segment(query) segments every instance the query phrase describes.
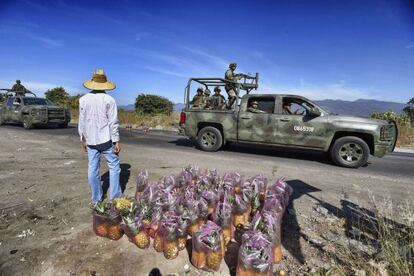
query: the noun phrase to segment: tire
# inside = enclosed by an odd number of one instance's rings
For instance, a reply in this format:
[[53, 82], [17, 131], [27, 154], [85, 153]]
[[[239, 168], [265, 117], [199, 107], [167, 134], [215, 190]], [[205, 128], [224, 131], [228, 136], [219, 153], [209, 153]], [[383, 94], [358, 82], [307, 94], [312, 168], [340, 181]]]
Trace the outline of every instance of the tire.
[[68, 128], [68, 122], [63, 123], [57, 125], [59, 126], [57, 127], [62, 128]]
[[199, 131], [197, 140], [199, 148], [203, 150], [203, 151], [214, 152], [218, 150], [222, 147], [223, 143], [223, 138], [221, 133], [217, 128], [213, 127], [205, 127]]
[[366, 164], [368, 160], [370, 154], [370, 150], [366, 142], [358, 137], [350, 136], [346, 136], [336, 140], [330, 150], [332, 160], [336, 165], [349, 168], [358, 168]]
[[32, 129], [33, 127], [33, 125], [29, 117], [25, 116], [23, 119], [23, 127], [26, 129]]

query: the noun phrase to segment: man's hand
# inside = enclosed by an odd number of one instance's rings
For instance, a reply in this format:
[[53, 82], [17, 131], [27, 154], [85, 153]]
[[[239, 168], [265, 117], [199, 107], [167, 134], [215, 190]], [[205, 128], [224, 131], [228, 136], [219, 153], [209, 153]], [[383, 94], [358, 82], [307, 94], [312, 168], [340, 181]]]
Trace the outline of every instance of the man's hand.
[[85, 142], [83, 141], [81, 141], [81, 144], [84, 149], [85, 152], [87, 152], [87, 146]]
[[116, 142], [114, 146], [114, 153], [118, 155], [120, 153], [121, 149], [120, 143], [118, 142]]

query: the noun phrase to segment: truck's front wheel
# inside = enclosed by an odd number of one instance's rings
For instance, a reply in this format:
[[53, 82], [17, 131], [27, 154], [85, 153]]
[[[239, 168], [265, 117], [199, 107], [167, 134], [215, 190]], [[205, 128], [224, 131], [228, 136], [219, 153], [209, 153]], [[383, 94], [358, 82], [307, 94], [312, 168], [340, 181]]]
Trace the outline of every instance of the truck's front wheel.
[[222, 147], [223, 141], [222, 135], [220, 131], [217, 128], [213, 127], [203, 127], [198, 134], [198, 139], [197, 139], [199, 147], [203, 150], [213, 152], [218, 150]]
[[335, 164], [343, 167], [352, 168], [358, 168], [366, 164], [368, 160], [370, 152], [368, 145], [365, 141], [357, 137], [350, 136], [346, 136], [336, 140], [331, 148], [331, 157]]

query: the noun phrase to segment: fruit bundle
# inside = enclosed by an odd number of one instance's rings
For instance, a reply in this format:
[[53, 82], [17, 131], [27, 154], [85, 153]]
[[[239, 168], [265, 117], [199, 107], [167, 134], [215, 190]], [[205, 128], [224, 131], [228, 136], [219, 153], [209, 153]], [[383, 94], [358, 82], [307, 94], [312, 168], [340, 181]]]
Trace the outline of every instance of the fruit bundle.
[[112, 240], [116, 240], [120, 239], [123, 235], [123, 231], [120, 226], [122, 219], [120, 214], [117, 210], [114, 204], [109, 202], [101, 202], [96, 205], [93, 211], [93, 229], [96, 235], [108, 238]]
[[212, 217], [213, 222], [220, 226], [223, 232], [223, 236], [226, 247], [234, 236], [234, 230], [232, 226], [232, 210], [230, 202], [228, 201], [227, 194], [224, 195], [223, 201], [219, 202]]
[[135, 198], [137, 201], [140, 197], [142, 193], [148, 185], [149, 184], [148, 171], [146, 170], [142, 171], [141, 171], [137, 177], [136, 182], [136, 187]]
[[273, 261], [272, 245], [267, 236], [261, 232], [257, 231], [249, 231], [243, 235], [242, 239], [242, 243], [239, 249], [237, 269], [236, 276], [268, 276], [272, 275]]
[[201, 269], [208, 271], [218, 271], [220, 267], [221, 262], [224, 256], [225, 248], [223, 236], [221, 228], [212, 221], [208, 221], [207, 223], [201, 226], [200, 230], [193, 235], [192, 240], [192, 249], [191, 262], [196, 268]]

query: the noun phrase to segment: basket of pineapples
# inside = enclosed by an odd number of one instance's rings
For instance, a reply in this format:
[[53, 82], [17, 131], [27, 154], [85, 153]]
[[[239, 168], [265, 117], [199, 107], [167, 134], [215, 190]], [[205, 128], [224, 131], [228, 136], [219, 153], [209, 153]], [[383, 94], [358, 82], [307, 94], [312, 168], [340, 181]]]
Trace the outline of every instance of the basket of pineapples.
[[175, 259], [178, 256], [179, 252], [179, 247], [178, 238], [179, 234], [178, 229], [177, 218], [173, 218], [175, 219], [171, 219], [165, 220], [163, 222], [163, 253], [165, 258], [169, 260]]
[[136, 186], [135, 199], [138, 200], [141, 196], [144, 191], [148, 186], [149, 182], [148, 171], [146, 170], [142, 170], [138, 175], [136, 181]]
[[108, 238], [112, 240], [118, 240], [124, 235], [123, 231], [120, 226], [122, 219], [120, 213], [116, 209], [112, 203], [108, 202], [99, 202], [93, 210], [93, 229], [96, 235]]
[[236, 228], [242, 226], [246, 226], [249, 224], [249, 220], [251, 211], [251, 207], [250, 198], [249, 198], [243, 193], [237, 193], [229, 200], [231, 200], [233, 212], [232, 221], [232, 223], [235, 229]]
[[134, 203], [133, 203], [128, 213], [124, 213], [122, 216], [122, 221], [121, 227], [131, 243], [135, 244], [138, 248], [143, 249], [147, 249], [150, 245], [150, 238], [147, 231], [146, 226], [143, 222], [143, 217], [137, 212], [138, 206]]
[[249, 231], [243, 235], [241, 245], [239, 249], [237, 268], [236, 275], [239, 276], [268, 276], [272, 275], [273, 266], [273, 262], [272, 243], [268, 239], [266, 235], [259, 231]]
[[196, 268], [205, 270], [206, 271], [218, 271], [223, 258], [225, 250], [224, 241], [222, 233], [221, 228], [212, 221], [208, 221], [207, 223], [201, 226], [200, 230], [193, 235], [192, 240], [192, 249], [191, 262]]

